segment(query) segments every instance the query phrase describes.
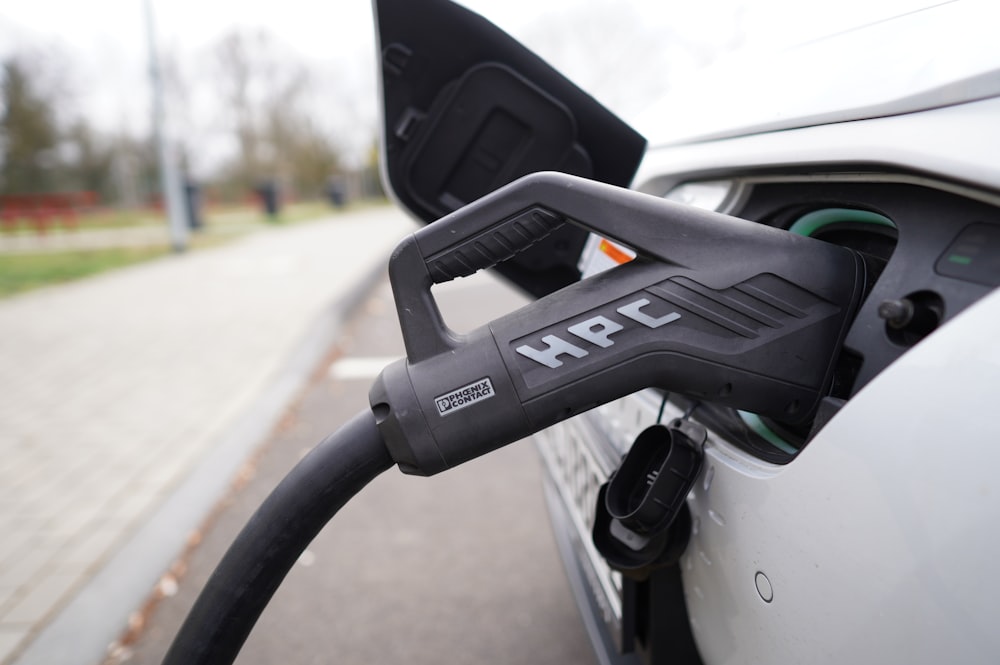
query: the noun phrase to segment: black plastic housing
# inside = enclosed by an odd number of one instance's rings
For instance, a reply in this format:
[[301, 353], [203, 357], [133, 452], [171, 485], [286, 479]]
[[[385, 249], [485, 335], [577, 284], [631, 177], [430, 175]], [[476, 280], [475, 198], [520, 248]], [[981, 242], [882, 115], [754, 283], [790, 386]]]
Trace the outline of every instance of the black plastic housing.
[[669, 426], [655, 425], [644, 430], [632, 445], [619, 467], [608, 482], [608, 492], [604, 503], [609, 515], [631, 531], [642, 536], [650, 536], [668, 527], [676, 517], [690, 490], [701, 467], [704, 432], [702, 428], [701, 441], [695, 442], [686, 432], [683, 420]]
[[[370, 401], [382, 434], [401, 469], [411, 473], [434, 474], [615, 398], [653, 386], [793, 422], [807, 422], [831, 383], [833, 365], [849, 322], [864, 289], [864, 265], [853, 251], [798, 235], [565, 174], [544, 173], [527, 176], [413, 234], [396, 248], [388, 267], [408, 358], [388, 366], [370, 390]], [[433, 284], [476, 272], [526, 248], [565, 222], [587, 229], [639, 250], [636, 260], [553, 293], [466, 335], [457, 335], [446, 328], [429, 289]]]
[[600, 489], [595, 510], [592, 531], [592, 542], [611, 567], [636, 580], [646, 580], [652, 571], [676, 564], [684, 550], [690, 537], [691, 521], [686, 499], [701, 469], [707, 431], [698, 424], [682, 419], [677, 419], [666, 425], [656, 424], [644, 430], [630, 447], [619, 467]]
[[[439, 218], [524, 175], [545, 170], [561, 171], [617, 185], [628, 185], [645, 151], [645, 139], [579, 87], [486, 19], [449, 0], [374, 0], [381, 61], [384, 167], [385, 182], [403, 206], [425, 223]], [[548, 237], [530, 253], [499, 265], [497, 271], [536, 298], [580, 279], [576, 264], [587, 234], [577, 227], [566, 226]]]

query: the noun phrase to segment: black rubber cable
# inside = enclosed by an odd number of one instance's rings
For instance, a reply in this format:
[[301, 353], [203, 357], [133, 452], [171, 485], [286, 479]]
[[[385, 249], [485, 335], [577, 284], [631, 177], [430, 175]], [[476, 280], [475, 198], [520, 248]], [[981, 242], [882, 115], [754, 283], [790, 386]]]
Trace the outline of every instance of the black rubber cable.
[[176, 636], [162, 665], [227, 665], [232, 664], [256, 621], [293, 564], [318, 533], [340, 508], [374, 478], [393, 464], [369, 410], [359, 414], [321, 442], [290, 471], [252, 516], [219, 563]]

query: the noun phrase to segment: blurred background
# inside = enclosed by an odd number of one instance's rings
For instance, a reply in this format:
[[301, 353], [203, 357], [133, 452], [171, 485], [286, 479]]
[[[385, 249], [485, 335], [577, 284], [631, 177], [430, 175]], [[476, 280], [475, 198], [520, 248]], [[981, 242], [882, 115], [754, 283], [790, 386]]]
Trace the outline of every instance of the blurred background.
[[[155, 90], [160, 90], [163, 143], [170, 162], [177, 165], [177, 190], [188, 208], [188, 225], [199, 232], [194, 245], [233, 234], [261, 218], [245, 213], [255, 209], [294, 220], [323, 213], [321, 206], [381, 197], [377, 174], [377, 97], [371, 8], [366, 0], [249, 2], [109, 0], [75, 3], [64, 0], [9, 3], [0, 12], [0, 201], [3, 235], [70, 231], [83, 227], [163, 225], [164, 188], [154, 120]], [[655, 99], [733, 51], [775, 50], [896, 13], [908, 4], [899, 0], [839, 2], [825, 6], [784, 0], [687, 2], [588, 0], [551, 0], [547, 2], [471, 0], [465, 4], [507, 30], [643, 132], [640, 112]]]

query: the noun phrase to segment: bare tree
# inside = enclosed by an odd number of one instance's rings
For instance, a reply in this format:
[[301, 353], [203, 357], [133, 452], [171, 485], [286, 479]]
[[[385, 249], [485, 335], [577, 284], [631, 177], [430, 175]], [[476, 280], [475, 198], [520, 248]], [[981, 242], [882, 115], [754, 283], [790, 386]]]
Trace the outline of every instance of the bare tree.
[[239, 33], [232, 33], [220, 41], [215, 50], [217, 59], [219, 87], [228, 114], [232, 119], [232, 127], [235, 132], [239, 149], [239, 163], [242, 167], [233, 175], [245, 185], [250, 185], [259, 175], [262, 169], [259, 154], [260, 133], [256, 116], [256, 103], [251, 97], [251, 82], [254, 76], [255, 68], [251, 60], [251, 51], [245, 36]]
[[310, 113], [307, 99], [313, 76], [296, 56], [264, 32], [249, 34], [234, 32], [222, 39], [215, 47], [215, 82], [224, 102], [228, 129], [234, 134], [238, 157], [225, 169], [225, 177], [233, 184], [244, 188], [253, 186], [262, 180], [275, 180], [309, 194], [320, 194], [327, 179], [339, 166], [339, 155], [334, 143]]

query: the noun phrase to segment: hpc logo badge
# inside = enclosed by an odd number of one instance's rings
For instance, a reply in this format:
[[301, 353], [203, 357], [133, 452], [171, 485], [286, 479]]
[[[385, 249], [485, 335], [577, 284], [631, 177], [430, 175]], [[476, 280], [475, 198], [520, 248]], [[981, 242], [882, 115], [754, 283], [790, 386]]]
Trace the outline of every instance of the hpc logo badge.
[[435, 398], [435, 402], [440, 415], [444, 416], [483, 400], [493, 397], [495, 393], [490, 379], [486, 377]]

